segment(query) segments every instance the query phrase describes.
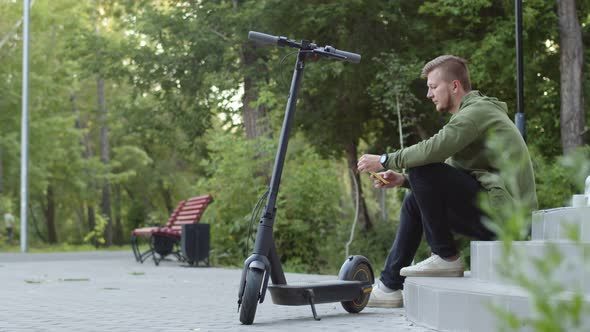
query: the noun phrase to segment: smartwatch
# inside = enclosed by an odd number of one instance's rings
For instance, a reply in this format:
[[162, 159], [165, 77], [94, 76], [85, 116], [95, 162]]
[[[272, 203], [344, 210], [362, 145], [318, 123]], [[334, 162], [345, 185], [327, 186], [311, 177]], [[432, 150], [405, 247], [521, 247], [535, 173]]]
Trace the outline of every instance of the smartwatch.
[[381, 155], [380, 160], [380, 164], [381, 164], [383, 168], [387, 168], [386, 165], [387, 162], [389, 158], [389, 155], [386, 153], [385, 153]]

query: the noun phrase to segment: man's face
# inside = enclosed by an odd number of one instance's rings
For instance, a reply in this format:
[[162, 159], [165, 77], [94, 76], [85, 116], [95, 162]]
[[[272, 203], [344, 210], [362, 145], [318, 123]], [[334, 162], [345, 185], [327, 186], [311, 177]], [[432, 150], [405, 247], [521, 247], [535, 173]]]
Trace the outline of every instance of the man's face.
[[453, 87], [452, 83], [445, 80], [439, 67], [433, 70], [428, 74], [427, 79], [428, 92], [427, 93], [427, 98], [431, 99], [435, 106], [437, 111], [442, 113], [451, 111], [454, 107], [454, 103], [451, 97]]

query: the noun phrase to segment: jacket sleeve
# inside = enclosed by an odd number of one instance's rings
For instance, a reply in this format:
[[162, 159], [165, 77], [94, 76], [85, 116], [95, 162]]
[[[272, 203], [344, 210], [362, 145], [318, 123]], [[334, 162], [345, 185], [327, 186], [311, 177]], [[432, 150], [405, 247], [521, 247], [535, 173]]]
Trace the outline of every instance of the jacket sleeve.
[[434, 163], [445, 162], [445, 160], [464, 148], [475, 140], [479, 135], [479, 131], [475, 121], [462, 114], [457, 114], [436, 134], [430, 138], [408, 147], [389, 154], [389, 159], [386, 165], [388, 169], [395, 169], [410, 168]]

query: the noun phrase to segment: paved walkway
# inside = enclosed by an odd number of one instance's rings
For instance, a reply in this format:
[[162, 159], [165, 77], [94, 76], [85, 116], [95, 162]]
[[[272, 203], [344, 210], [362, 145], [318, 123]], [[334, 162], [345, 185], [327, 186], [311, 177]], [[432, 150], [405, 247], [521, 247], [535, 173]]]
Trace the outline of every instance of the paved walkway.
[[[425, 332], [430, 330], [413, 325], [405, 319], [403, 309], [383, 309], [367, 308], [358, 315], [348, 314], [338, 303], [317, 305], [318, 314], [322, 317], [322, 321], [314, 321], [309, 306], [274, 306], [269, 296], [263, 304], [259, 304], [254, 324], [250, 326], [240, 325], [237, 310], [237, 291], [241, 270], [235, 269], [182, 267], [180, 263], [173, 261], [163, 261], [158, 268], [150, 261], [143, 264], [136, 263], [130, 252], [104, 252], [37, 254], [0, 254], [0, 332], [23, 331], [252, 331], [402, 331]], [[287, 281], [324, 280], [335, 277], [298, 274], [287, 274]]]

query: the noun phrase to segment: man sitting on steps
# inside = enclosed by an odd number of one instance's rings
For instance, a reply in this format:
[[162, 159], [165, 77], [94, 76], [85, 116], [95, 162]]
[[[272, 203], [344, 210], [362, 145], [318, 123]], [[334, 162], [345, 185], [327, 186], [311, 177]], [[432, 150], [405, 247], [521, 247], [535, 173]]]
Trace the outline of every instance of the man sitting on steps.
[[[486, 192], [491, 208], [497, 208], [511, 204], [515, 198], [525, 199], [532, 210], [537, 207], [533, 169], [528, 150], [524, 141], [516, 127], [508, 116], [506, 104], [495, 98], [485, 96], [478, 91], [472, 90], [466, 61], [456, 56], [442, 55], [427, 63], [422, 70], [422, 76], [427, 78], [428, 91], [427, 96], [435, 105], [438, 112], [451, 114], [450, 120], [437, 134], [426, 140], [395, 152], [381, 155], [364, 154], [358, 161], [358, 170], [362, 172], [385, 170], [377, 174], [390, 183], [385, 184], [373, 176], [375, 186], [381, 188], [404, 186], [411, 189], [403, 201], [397, 233], [380, 278], [373, 287], [368, 306], [387, 307], [401, 307], [403, 303], [402, 293], [404, 278], [410, 276], [433, 277], [462, 277], [464, 272], [464, 265], [454, 241], [453, 231], [480, 240], [493, 240], [496, 235], [482, 223], [483, 212], [478, 206], [478, 193]], [[508, 186], [510, 179], [500, 171], [500, 162], [485, 144], [491, 133], [507, 145], [511, 158], [524, 161], [516, 173], [516, 186]], [[410, 267], [419, 246], [423, 232], [432, 252], [431, 257]], [[408, 170], [408, 176], [392, 171], [404, 168]]]

